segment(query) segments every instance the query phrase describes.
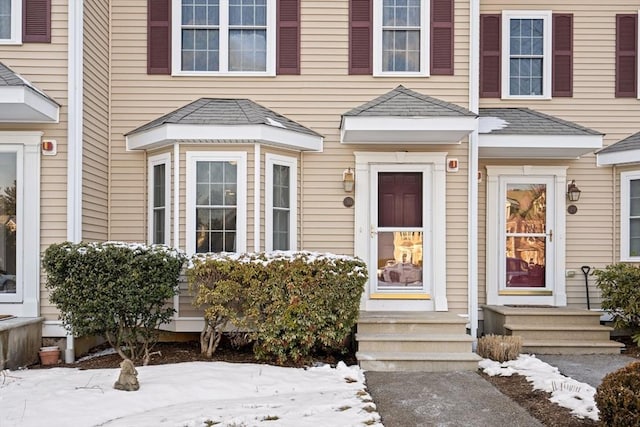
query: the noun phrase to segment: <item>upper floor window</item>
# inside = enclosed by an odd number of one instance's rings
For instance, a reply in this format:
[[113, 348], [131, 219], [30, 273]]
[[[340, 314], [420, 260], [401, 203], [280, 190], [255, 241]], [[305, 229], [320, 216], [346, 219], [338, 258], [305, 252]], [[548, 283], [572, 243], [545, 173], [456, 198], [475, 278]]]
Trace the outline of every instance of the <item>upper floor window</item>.
[[265, 246], [267, 251], [276, 250], [296, 250], [297, 232], [297, 160], [291, 157], [274, 155], [267, 153], [266, 158], [265, 202], [266, 206], [265, 215]]
[[22, 0], [0, 0], [0, 44], [18, 44], [22, 42], [21, 38], [22, 32]]
[[426, 0], [374, 0], [374, 75], [427, 75], [428, 53], [427, 36], [429, 17], [429, 10]]
[[169, 244], [170, 240], [170, 196], [171, 192], [170, 185], [170, 163], [171, 155], [168, 153], [149, 158], [149, 177], [148, 181], [149, 185], [149, 220], [148, 239], [150, 244]]
[[502, 50], [503, 54], [502, 65], [503, 75], [502, 98], [522, 97], [551, 98], [551, 12], [503, 12], [503, 43]]
[[273, 74], [275, 59], [275, 0], [173, 0], [173, 39], [172, 58], [174, 74], [208, 73], [227, 74]]
[[187, 249], [188, 253], [227, 252], [241, 252], [246, 251], [246, 152], [188, 152], [187, 157]]
[[621, 220], [621, 247], [620, 256], [622, 261], [631, 261], [636, 262], [640, 261], [640, 171], [621, 172], [621, 212], [620, 216]]

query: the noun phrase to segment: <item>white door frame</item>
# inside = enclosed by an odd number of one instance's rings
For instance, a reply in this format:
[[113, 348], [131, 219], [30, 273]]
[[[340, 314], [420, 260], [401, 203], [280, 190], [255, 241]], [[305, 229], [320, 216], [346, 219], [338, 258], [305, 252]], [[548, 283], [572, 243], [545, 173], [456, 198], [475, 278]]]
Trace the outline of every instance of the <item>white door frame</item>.
[[424, 281], [431, 284], [429, 299], [395, 294], [384, 296], [374, 294], [373, 283], [370, 279], [365, 286], [360, 306], [361, 310], [448, 311], [446, 291], [446, 153], [398, 152], [354, 152], [356, 161], [355, 194], [355, 255], [367, 262], [369, 269], [369, 277], [375, 277], [377, 273], [377, 260], [370, 259], [373, 252], [371, 245], [375, 240], [371, 238], [373, 216], [371, 212], [373, 199], [372, 176], [379, 167], [385, 165], [384, 170], [407, 170], [405, 166], [395, 169], [393, 165], [411, 165], [410, 169], [431, 174], [423, 182], [430, 183], [430, 188], [422, 188], [426, 198], [423, 202], [426, 221], [422, 227], [432, 235], [430, 241], [425, 243], [425, 254], [431, 254], [430, 262], [424, 261]]
[[[486, 281], [487, 305], [524, 304], [566, 306], [565, 257], [566, 235], [566, 175], [567, 167], [559, 166], [487, 166], [486, 243]], [[546, 271], [546, 277], [551, 289], [537, 290], [526, 289], [518, 290], [510, 289], [505, 291], [504, 286], [505, 274], [503, 243], [505, 214], [501, 196], [501, 183], [509, 177], [513, 178], [528, 177], [548, 177], [552, 181], [551, 197], [547, 199], [548, 216], [553, 224], [553, 247], [548, 254], [548, 267], [551, 271]]]

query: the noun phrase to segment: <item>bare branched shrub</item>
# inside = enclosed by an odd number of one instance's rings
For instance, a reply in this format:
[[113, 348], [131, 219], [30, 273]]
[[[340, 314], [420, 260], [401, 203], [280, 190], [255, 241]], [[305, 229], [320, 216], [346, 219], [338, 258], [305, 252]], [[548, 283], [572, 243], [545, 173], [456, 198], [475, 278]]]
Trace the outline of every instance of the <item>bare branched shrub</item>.
[[478, 341], [477, 352], [481, 357], [500, 362], [511, 360], [516, 360], [522, 349], [522, 337], [511, 335], [495, 335], [491, 334], [481, 337]]

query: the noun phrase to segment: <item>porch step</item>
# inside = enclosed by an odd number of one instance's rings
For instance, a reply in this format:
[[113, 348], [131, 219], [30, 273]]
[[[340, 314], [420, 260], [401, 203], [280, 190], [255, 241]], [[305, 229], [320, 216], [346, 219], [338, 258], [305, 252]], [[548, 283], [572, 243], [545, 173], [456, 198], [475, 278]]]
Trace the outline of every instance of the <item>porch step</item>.
[[608, 342], [610, 338], [610, 334], [613, 328], [600, 325], [541, 325], [505, 324], [504, 326], [506, 335], [519, 335], [525, 340], [564, 340], [569, 339], [573, 340], [596, 341]]
[[470, 336], [462, 333], [456, 334], [362, 334], [358, 333], [356, 336], [359, 351], [366, 352], [420, 352], [425, 353], [436, 352], [447, 353], [468, 352], [473, 340]]
[[409, 371], [436, 372], [444, 372], [468, 370], [478, 370], [478, 362], [482, 359], [476, 354], [471, 352], [465, 353], [417, 353], [395, 352], [361, 352], [359, 351], [356, 356], [362, 369], [366, 371], [393, 372]]
[[610, 339], [611, 328], [600, 325], [601, 312], [582, 309], [551, 307], [519, 307], [497, 306], [483, 306], [484, 316], [485, 334], [492, 334], [521, 336], [523, 340], [523, 352], [542, 354], [619, 354], [623, 345]]
[[436, 372], [460, 370], [475, 370], [480, 357], [471, 351], [473, 339], [466, 332], [467, 320], [452, 313], [444, 312], [361, 312], [358, 323], [356, 338], [358, 345], [357, 359], [363, 369], [373, 371], [427, 371]]
[[575, 355], [598, 354], [619, 354], [624, 345], [615, 341], [589, 341], [579, 340], [581, 341], [567, 340], [562, 341], [554, 340], [550, 341], [540, 340], [525, 340], [523, 347], [523, 352], [535, 354], [571, 354]]

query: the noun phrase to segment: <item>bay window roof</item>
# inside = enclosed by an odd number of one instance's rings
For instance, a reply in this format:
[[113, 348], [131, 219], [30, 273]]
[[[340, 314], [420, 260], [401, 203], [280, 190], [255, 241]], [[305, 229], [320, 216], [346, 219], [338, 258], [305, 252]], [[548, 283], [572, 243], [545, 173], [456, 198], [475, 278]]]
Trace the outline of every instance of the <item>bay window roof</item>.
[[0, 123], [57, 123], [59, 119], [59, 104], [31, 83], [2, 63], [0, 63]]

